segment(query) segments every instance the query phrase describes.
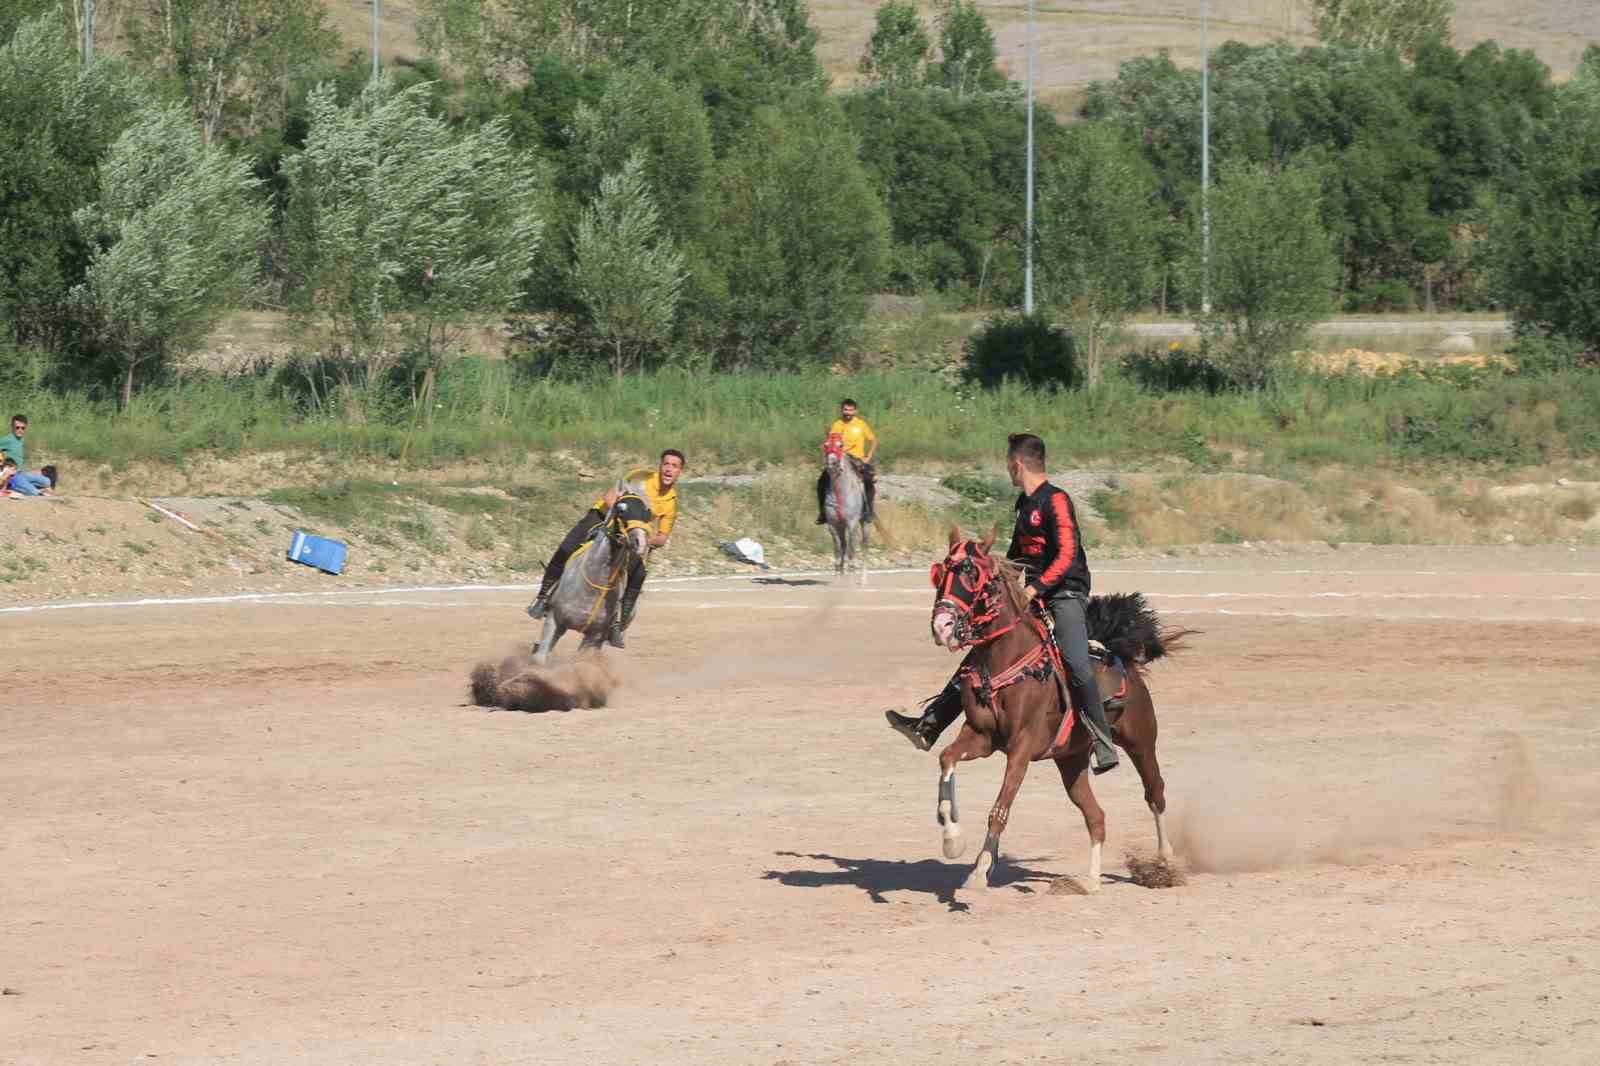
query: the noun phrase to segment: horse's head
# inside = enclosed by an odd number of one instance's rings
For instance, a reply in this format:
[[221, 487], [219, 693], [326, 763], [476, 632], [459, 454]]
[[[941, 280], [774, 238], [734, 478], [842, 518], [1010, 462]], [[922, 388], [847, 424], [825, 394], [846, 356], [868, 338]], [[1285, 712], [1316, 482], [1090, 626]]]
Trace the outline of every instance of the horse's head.
[[844, 442], [841, 434], [835, 433], [829, 433], [822, 446], [825, 464], [830, 470], [836, 470], [843, 461], [845, 454]]
[[953, 651], [988, 641], [998, 635], [990, 629], [998, 619], [1015, 613], [1014, 605], [1009, 602], [1004, 585], [1005, 578], [996, 559], [989, 553], [997, 536], [993, 529], [981, 540], [963, 538], [957, 527], [951, 531], [948, 552], [945, 558], [931, 567], [930, 576], [936, 595], [931, 622], [932, 635], [936, 642]]
[[646, 498], [633, 490], [620, 493], [606, 517], [606, 536], [619, 546], [626, 544], [635, 554], [643, 556], [647, 551], [653, 513]]

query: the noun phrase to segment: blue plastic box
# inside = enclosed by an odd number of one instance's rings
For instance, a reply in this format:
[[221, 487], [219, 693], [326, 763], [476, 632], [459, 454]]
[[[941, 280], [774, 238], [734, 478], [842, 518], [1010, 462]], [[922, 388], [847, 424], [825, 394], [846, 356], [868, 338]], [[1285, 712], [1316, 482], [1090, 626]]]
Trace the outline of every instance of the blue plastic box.
[[340, 574], [344, 566], [348, 547], [341, 542], [297, 531], [286, 554], [289, 560], [311, 566], [330, 574]]

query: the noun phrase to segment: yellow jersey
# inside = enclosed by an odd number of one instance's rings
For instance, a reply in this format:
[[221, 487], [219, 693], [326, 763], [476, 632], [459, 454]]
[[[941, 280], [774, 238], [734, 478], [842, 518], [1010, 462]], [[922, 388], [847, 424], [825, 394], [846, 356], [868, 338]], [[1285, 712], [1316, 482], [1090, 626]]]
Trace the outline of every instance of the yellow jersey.
[[865, 461], [867, 447], [868, 443], [876, 443], [877, 439], [871, 427], [858, 415], [848, 423], [841, 418], [834, 421], [829, 428], [829, 434], [838, 434], [842, 438], [846, 453], [857, 459]]
[[[663, 536], [669, 535], [675, 522], [677, 510], [677, 489], [675, 484], [662, 493], [659, 470], [640, 468], [629, 472], [621, 479], [623, 483], [642, 484], [645, 496], [650, 505], [655, 521], [655, 532]], [[594, 503], [594, 509], [603, 512], [606, 508], [603, 493]]]

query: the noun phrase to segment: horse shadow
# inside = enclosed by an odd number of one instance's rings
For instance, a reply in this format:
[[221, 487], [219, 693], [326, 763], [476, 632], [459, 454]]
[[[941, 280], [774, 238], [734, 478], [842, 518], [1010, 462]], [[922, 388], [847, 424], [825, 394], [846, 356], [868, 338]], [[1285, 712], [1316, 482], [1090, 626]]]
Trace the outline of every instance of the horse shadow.
[[[887, 894], [894, 892], [914, 892], [932, 895], [952, 912], [967, 912], [971, 907], [955, 897], [971, 870], [971, 863], [949, 863], [931, 859], [913, 861], [848, 858], [826, 854], [778, 851], [777, 856], [832, 863], [835, 870], [767, 870], [762, 878], [797, 888], [853, 887], [864, 891], [873, 903], [888, 903]], [[1021, 864], [1037, 860], [1015, 860], [1003, 859], [993, 872], [992, 888], [1013, 887], [1019, 892], [1032, 893], [1034, 883], [1051, 883], [1056, 876]]]
[[791, 587], [797, 587], [820, 586], [828, 583], [821, 580], [808, 578], [802, 578], [796, 579], [780, 577], [757, 577], [752, 579], [753, 583], [760, 585]]

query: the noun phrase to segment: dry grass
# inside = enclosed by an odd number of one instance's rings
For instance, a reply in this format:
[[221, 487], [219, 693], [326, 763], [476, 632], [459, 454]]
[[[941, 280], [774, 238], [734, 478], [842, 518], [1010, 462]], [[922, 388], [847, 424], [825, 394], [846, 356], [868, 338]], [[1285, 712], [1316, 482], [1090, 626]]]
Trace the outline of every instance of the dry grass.
[[1334, 531], [1331, 522], [1304, 489], [1291, 483], [1266, 478], [1243, 476], [1169, 476], [1137, 475], [1124, 479], [1114, 498], [1121, 528], [1111, 528], [1107, 540], [1140, 546], [1247, 541], [1308, 541], [1324, 539]]
[[[1041, 0], [1036, 11], [1036, 79], [1043, 99], [1070, 105], [1073, 89], [1096, 79], [1113, 78], [1121, 61], [1167, 49], [1181, 66], [1199, 66], [1199, 8], [1188, 0], [1084, 0], [1070, 5]], [[1590, 8], [1581, 0], [1539, 0], [1516, 6], [1502, 0], [1456, 0], [1455, 36], [1458, 47], [1467, 48], [1491, 38], [1505, 47], [1532, 49], [1560, 75], [1573, 70], [1592, 31]], [[1209, 10], [1209, 31], [1213, 47], [1227, 39], [1259, 44], [1284, 37], [1297, 45], [1313, 43], [1305, 0], [1212, 0]], [[855, 82], [858, 60], [870, 36], [877, 0], [811, 0], [812, 21], [822, 34], [819, 55], [840, 86]], [[1026, 71], [1026, 5], [1018, 0], [977, 0], [996, 33], [1002, 68], [1020, 82]], [[934, 5], [926, 0], [920, 6], [931, 25]]]
[[1600, 490], [1594, 483], [1559, 483], [1535, 470], [1511, 476], [1529, 480], [1499, 485], [1482, 478], [1417, 477], [1332, 466], [1315, 471], [1302, 485], [1259, 476], [1229, 475], [1127, 476], [1094, 500], [1107, 515], [1098, 540], [1108, 546], [1163, 547], [1201, 543], [1326, 541], [1383, 544], [1545, 543], [1581, 537], [1600, 510]]
[[[1094, 80], [1114, 77], [1120, 61], [1167, 49], [1181, 66], [1199, 66], [1198, 6], [1190, 0], [1081, 0], [1071, 5], [1042, 0], [1036, 12], [1036, 79], [1041, 100], [1068, 114], [1077, 101], [1079, 88]], [[1592, 12], [1585, 0], [1537, 0], [1516, 6], [1503, 0], [1457, 0], [1454, 29], [1457, 46], [1465, 49], [1490, 38], [1509, 48], [1532, 49], [1561, 76], [1573, 71], [1592, 32]], [[1214, 46], [1228, 39], [1257, 44], [1285, 37], [1296, 44], [1313, 44], [1306, 0], [1211, 0], [1208, 29]], [[810, 0], [812, 23], [820, 31], [819, 57], [839, 88], [858, 80], [857, 66], [872, 29], [878, 0]], [[977, 0], [996, 33], [1002, 69], [1020, 82], [1026, 73], [1026, 5], [1018, 0]], [[386, 59], [417, 56], [416, 0], [383, 0], [380, 10], [380, 51]], [[370, 46], [370, 4], [344, 1], [327, 3], [331, 20], [347, 47], [364, 53]], [[932, 25], [935, 7], [931, 0], [921, 0], [924, 18]]]

